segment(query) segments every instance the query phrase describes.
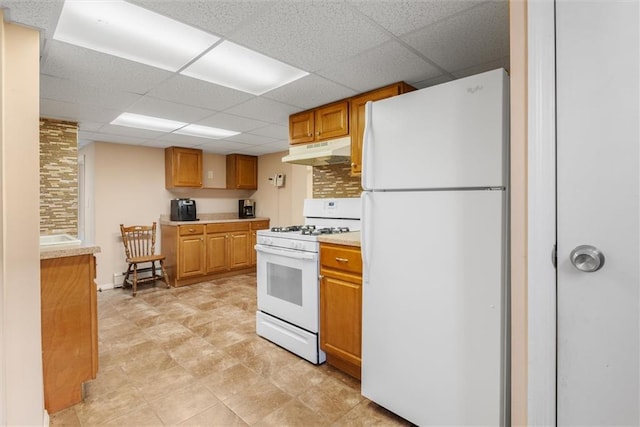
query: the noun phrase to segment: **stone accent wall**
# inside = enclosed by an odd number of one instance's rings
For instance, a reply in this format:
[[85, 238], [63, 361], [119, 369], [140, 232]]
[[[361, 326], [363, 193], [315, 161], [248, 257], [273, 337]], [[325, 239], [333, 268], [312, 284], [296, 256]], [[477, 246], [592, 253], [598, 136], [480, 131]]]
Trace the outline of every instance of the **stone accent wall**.
[[362, 190], [361, 187], [360, 176], [351, 177], [351, 166], [347, 163], [328, 166], [319, 166], [313, 167], [313, 198], [344, 198], [359, 197]]
[[40, 123], [40, 235], [67, 233], [77, 237], [78, 229], [78, 174], [77, 123], [41, 118]]

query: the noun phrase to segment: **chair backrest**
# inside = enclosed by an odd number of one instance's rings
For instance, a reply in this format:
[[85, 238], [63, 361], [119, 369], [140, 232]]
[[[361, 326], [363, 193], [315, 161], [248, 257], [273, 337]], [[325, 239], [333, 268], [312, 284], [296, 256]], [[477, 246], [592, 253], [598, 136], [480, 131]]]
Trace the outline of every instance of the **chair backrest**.
[[152, 226], [144, 226], [138, 225], [125, 227], [121, 223], [120, 227], [122, 238], [125, 249], [126, 258], [131, 258], [154, 255], [155, 251], [156, 227], [156, 223], [153, 222]]

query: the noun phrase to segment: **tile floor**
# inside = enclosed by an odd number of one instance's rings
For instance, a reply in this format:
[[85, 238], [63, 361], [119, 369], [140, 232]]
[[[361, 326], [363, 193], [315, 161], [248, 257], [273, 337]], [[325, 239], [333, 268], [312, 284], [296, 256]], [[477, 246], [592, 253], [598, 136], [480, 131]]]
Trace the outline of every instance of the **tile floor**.
[[129, 290], [116, 289], [99, 292], [99, 341], [100, 363], [97, 379], [86, 384], [85, 402], [51, 415], [51, 425], [91, 426], [100, 425], [136, 426], [171, 425], [208, 426], [328, 426], [412, 425], [361, 396], [359, 382], [327, 365], [315, 366], [255, 334], [256, 291], [255, 274], [247, 274], [169, 290], [160, 282], [157, 286], [143, 285], [134, 299]]

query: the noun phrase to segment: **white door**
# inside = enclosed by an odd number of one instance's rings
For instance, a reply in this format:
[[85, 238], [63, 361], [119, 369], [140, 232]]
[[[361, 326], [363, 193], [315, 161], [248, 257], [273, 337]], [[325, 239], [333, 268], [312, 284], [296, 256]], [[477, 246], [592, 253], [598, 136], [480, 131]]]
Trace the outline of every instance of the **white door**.
[[[639, 151], [640, 139], [639, 82], [640, 78], [639, 1], [590, 1], [556, 0], [557, 112], [558, 210], [557, 281], [558, 311], [557, 328], [557, 415], [558, 425], [640, 425], [639, 324], [640, 252], [639, 247]], [[593, 272], [580, 271], [570, 260], [571, 250], [582, 245], [591, 245], [604, 255], [603, 267]], [[599, 255], [585, 252], [577, 256], [576, 264], [585, 269], [594, 268]]]

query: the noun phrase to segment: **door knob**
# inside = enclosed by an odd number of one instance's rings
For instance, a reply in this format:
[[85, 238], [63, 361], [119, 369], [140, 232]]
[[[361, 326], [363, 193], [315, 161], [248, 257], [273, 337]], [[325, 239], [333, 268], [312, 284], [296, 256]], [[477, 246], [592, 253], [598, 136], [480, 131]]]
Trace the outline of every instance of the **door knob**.
[[571, 263], [573, 264], [576, 269], [585, 272], [595, 272], [602, 268], [605, 262], [604, 254], [596, 248], [590, 245], [580, 245], [572, 250], [570, 254]]

